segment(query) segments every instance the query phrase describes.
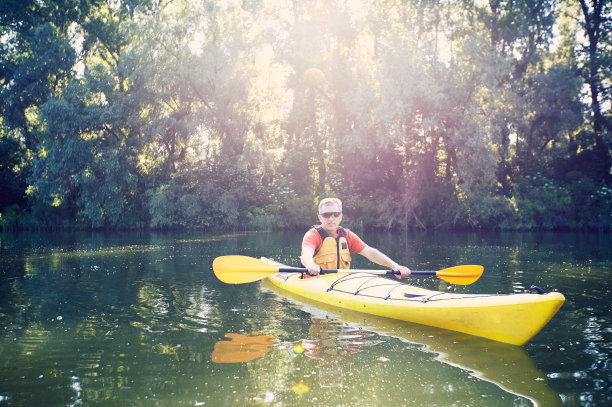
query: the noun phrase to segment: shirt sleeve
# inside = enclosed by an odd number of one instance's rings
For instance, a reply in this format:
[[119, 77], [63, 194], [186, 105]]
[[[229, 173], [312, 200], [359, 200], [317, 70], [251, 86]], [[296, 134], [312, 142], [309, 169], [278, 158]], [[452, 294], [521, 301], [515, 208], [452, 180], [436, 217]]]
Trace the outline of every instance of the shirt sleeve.
[[316, 253], [320, 247], [322, 243], [321, 237], [319, 233], [313, 228], [310, 228], [305, 234], [302, 241], [302, 245], [305, 245], [312, 248], [315, 252]]
[[363, 242], [361, 238], [359, 236], [347, 229], [345, 229], [345, 233], [346, 237], [349, 247], [350, 252], [355, 253], [359, 253], [367, 246], [365, 242]]

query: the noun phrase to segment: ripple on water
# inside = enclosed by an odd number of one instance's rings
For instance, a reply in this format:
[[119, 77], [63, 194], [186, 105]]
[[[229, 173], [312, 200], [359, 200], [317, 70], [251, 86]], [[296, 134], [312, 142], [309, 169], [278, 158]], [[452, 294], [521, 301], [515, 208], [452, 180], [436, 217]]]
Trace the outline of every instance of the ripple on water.
[[218, 314], [217, 306], [215, 300], [218, 296], [217, 292], [206, 287], [203, 285], [199, 291], [194, 291], [187, 296], [188, 305], [178, 323], [178, 326], [184, 329], [197, 332], [203, 332], [218, 331], [222, 326], [222, 320]]

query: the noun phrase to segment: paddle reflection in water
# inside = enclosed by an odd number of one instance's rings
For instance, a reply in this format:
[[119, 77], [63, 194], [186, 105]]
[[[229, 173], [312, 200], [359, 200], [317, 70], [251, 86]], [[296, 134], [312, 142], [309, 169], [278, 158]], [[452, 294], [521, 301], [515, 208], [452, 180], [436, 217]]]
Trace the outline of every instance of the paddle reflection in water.
[[215, 343], [212, 355], [212, 361], [216, 363], [238, 363], [245, 362], [262, 357], [270, 351], [271, 347], [278, 343], [278, 339], [271, 336], [261, 335], [258, 333], [253, 333], [254, 337], [235, 333], [228, 333], [224, 335], [231, 340], [221, 340]]

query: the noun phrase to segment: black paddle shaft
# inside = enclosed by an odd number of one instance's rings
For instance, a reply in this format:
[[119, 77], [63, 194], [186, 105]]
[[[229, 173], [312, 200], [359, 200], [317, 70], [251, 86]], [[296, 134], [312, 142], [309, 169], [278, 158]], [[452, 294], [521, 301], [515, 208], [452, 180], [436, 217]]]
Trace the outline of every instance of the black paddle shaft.
[[[279, 268], [277, 272], [285, 272], [292, 273], [290, 272], [308, 273], [308, 268]], [[344, 270], [334, 269], [321, 269], [320, 274], [329, 274], [341, 272]], [[385, 274], [392, 275], [401, 275], [400, 271], [396, 270], [384, 270]], [[412, 274], [421, 275], [427, 275], [426, 272], [411, 272]], [[383, 270], [379, 271], [383, 273]]]

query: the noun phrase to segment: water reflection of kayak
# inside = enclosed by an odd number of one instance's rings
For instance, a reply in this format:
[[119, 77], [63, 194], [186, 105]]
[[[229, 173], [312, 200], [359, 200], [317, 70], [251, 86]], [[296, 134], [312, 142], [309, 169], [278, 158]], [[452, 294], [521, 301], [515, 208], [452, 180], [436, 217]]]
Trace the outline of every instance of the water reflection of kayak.
[[[319, 302], [338, 307], [385, 317], [448, 329], [516, 345], [522, 345], [539, 332], [554, 315], [564, 302], [564, 296], [556, 292], [541, 294], [532, 293], [501, 295], [497, 294], [465, 294], [447, 293], [420, 288], [368, 273], [341, 273], [327, 274], [310, 278], [301, 278], [301, 273], [277, 273], [269, 276], [268, 281], [279, 289]], [[281, 268], [286, 266], [268, 259], [261, 259]]]
[[558, 394], [548, 386], [545, 374], [539, 370], [531, 357], [520, 347], [439, 328], [370, 315], [321, 303], [280, 289], [271, 279], [262, 280], [262, 287], [288, 299], [299, 308], [308, 313], [315, 319], [335, 320], [342, 323], [346, 332], [348, 324], [358, 330], [368, 331], [384, 336], [397, 338], [415, 345], [423, 350], [437, 355], [436, 359], [446, 364], [468, 371], [473, 376], [489, 382], [510, 393], [531, 400], [535, 406], [561, 406], [562, 402]]

